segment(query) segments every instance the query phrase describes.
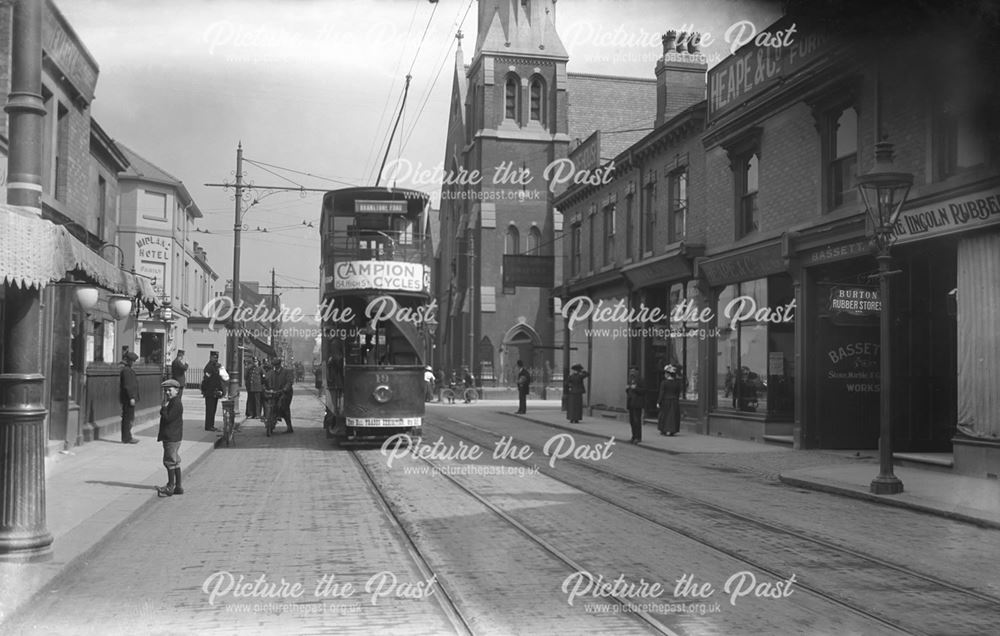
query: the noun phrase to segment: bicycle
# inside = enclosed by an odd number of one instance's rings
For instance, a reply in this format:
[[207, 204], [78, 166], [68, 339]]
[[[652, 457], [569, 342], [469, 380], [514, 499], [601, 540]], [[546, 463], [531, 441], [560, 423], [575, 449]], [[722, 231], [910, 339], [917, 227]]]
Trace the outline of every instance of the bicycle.
[[463, 389], [460, 394], [453, 388], [446, 388], [441, 391], [441, 402], [454, 403], [456, 398], [461, 395], [465, 403], [475, 403], [479, 398], [479, 392], [474, 388], [471, 387]]
[[226, 400], [223, 404], [223, 433], [222, 438], [228, 448], [235, 445], [235, 438], [238, 428], [235, 422], [235, 410], [233, 400]]
[[263, 414], [266, 436], [269, 437], [272, 435], [278, 419], [278, 400], [281, 392], [268, 389], [263, 390], [264, 397]]

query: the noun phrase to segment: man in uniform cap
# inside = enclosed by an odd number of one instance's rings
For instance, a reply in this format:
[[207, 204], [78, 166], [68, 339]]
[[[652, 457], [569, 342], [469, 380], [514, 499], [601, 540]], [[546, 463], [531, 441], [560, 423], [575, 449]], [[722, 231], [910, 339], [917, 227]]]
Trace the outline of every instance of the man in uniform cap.
[[210, 360], [204, 369], [204, 373], [200, 389], [205, 400], [206, 410], [204, 427], [206, 431], [218, 431], [214, 424], [219, 400], [225, 393], [224, 381], [221, 372], [221, 366], [219, 362], [219, 353], [213, 350], [210, 354]]
[[137, 377], [132, 365], [139, 358], [133, 351], [126, 351], [123, 355], [123, 367], [120, 373], [120, 393], [119, 397], [122, 408], [121, 423], [121, 440], [123, 444], [135, 444], [140, 441], [133, 437], [131, 431], [134, 420], [135, 406], [139, 399], [139, 387]]

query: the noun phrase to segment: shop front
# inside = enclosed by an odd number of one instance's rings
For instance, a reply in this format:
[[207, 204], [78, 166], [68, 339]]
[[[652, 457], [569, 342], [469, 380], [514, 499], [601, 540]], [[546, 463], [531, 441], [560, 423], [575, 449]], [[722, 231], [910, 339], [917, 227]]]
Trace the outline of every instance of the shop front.
[[787, 269], [785, 241], [779, 238], [698, 261], [698, 271], [711, 289], [709, 311], [711, 332], [706, 360], [708, 419], [705, 433], [763, 442], [766, 436], [788, 440], [792, 437], [795, 406], [796, 361], [795, 326], [797, 311], [793, 280]]
[[[876, 264], [862, 216], [843, 220], [838, 225], [818, 226], [796, 234], [794, 242], [795, 263], [800, 270], [802, 317], [798, 339], [805, 373], [799, 392], [797, 443], [805, 448], [876, 450], [878, 441], [881, 374], [879, 327], [882, 311], [888, 311], [893, 338], [891, 370], [893, 381], [893, 448], [895, 452], [955, 453], [955, 470], [962, 472], [959, 446], [973, 449], [972, 456], [981, 457], [997, 446], [1000, 426], [996, 415], [1000, 402], [995, 396], [1000, 364], [995, 327], [1000, 315], [1000, 186], [940, 194], [911, 201], [895, 225], [892, 251], [891, 306], [884, 306], [879, 296]], [[983, 475], [990, 470], [977, 458], [971, 471]]]
[[679, 243], [659, 257], [622, 268], [631, 289], [629, 301], [632, 308], [658, 309], [659, 316], [642, 315], [643, 320], [632, 323], [628, 333], [630, 365], [638, 366], [646, 388], [644, 416], [652, 418], [658, 416], [657, 401], [658, 388], [664, 377], [664, 368], [668, 363], [678, 367], [680, 376], [684, 381], [681, 403], [682, 417], [700, 422], [704, 412], [702, 383], [703, 378], [701, 361], [706, 354], [705, 340], [709, 329], [696, 319], [706, 305], [705, 293], [699, 282], [693, 279], [693, 259], [703, 253], [703, 246]]

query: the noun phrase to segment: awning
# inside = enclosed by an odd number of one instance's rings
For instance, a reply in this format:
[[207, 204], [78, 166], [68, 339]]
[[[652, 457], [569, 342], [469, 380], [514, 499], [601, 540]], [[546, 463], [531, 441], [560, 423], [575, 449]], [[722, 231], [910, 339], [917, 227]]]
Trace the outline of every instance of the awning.
[[271, 358], [276, 357], [276, 351], [271, 346], [259, 339], [249, 334], [247, 338], [254, 347]]
[[107, 261], [78, 240], [65, 228], [14, 206], [0, 204], [0, 277], [7, 283], [14, 283], [21, 287], [43, 288], [46, 284], [64, 279], [69, 272], [79, 272], [84, 278], [107, 290], [138, 298], [148, 304], [156, 302], [157, 296], [148, 279], [124, 271]]

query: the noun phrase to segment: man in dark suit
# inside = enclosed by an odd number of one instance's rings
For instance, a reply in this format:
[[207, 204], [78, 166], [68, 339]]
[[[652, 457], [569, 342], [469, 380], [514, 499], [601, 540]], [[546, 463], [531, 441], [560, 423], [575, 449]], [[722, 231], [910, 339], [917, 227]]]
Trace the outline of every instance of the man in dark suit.
[[189, 366], [187, 362], [184, 360], [185, 352], [183, 349], [179, 349], [174, 360], [171, 362], [171, 379], [175, 380], [179, 385], [178, 397], [182, 397], [186, 381], [186, 372]]
[[201, 391], [205, 401], [206, 408], [205, 423], [205, 431], [218, 431], [214, 424], [219, 399], [224, 395], [225, 388], [221, 373], [221, 366], [219, 362], [219, 353], [211, 350], [209, 363], [204, 368], [203, 379], [201, 383]]
[[125, 444], [134, 444], [140, 441], [133, 437], [131, 431], [134, 421], [135, 407], [139, 399], [139, 387], [137, 377], [132, 364], [139, 358], [134, 352], [128, 351], [123, 354], [123, 367], [120, 373], [120, 402], [122, 407], [121, 424], [121, 441]]
[[294, 377], [293, 370], [283, 367], [281, 358], [275, 358], [273, 361], [273, 369], [268, 380], [269, 388], [280, 393], [278, 408], [278, 416], [285, 420], [286, 424], [286, 433], [294, 433], [291, 421], [290, 406], [293, 395]]
[[640, 376], [638, 367], [632, 366], [629, 370], [628, 381], [626, 388], [626, 405], [628, 413], [631, 432], [631, 436], [630, 443], [637, 444], [642, 441], [642, 415], [644, 404], [644, 398], [645, 392], [642, 380]]
[[184, 492], [182, 488], [179, 449], [181, 444], [183, 432], [183, 407], [179, 391], [179, 384], [175, 379], [165, 380], [161, 385], [165, 394], [165, 401], [161, 407], [160, 414], [159, 430], [157, 440], [162, 442], [163, 448], [163, 463], [167, 471], [168, 479], [166, 486], [157, 488], [158, 496], [182, 495]]
[[526, 414], [526, 399], [530, 389], [531, 378], [530, 374], [524, 366], [522, 360], [517, 360], [517, 375], [516, 380], [518, 393], [519, 403], [517, 414]]

